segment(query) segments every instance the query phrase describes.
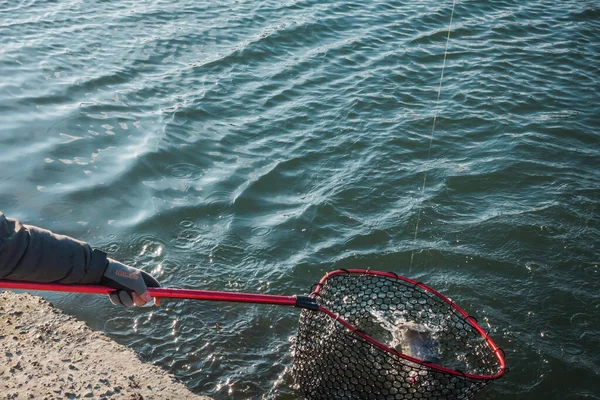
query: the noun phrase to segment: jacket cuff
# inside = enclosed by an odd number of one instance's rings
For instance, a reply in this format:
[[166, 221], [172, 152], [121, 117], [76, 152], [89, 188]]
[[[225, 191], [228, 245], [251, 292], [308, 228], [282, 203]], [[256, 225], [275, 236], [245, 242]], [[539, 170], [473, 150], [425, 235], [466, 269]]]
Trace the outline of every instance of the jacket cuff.
[[106, 253], [98, 249], [94, 248], [91, 253], [91, 257], [87, 273], [82, 283], [88, 283], [99, 284], [106, 270], [108, 262]]

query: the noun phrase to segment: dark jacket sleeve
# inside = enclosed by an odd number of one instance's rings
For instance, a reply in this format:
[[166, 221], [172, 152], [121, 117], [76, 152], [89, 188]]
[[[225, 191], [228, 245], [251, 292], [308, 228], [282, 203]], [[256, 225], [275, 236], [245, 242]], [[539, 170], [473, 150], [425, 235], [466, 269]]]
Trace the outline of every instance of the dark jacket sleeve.
[[107, 265], [107, 258], [104, 252], [92, 248], [87, 244], [66, 236], [58, 235], [46, 230], [32, 226], [22, 224], [14, 219], [7, 218], [0, 211], [0, 279], [13, 280], [19, 280], [42, 283], [52, 282], [65, 283], [95, 284], [100, 282]]

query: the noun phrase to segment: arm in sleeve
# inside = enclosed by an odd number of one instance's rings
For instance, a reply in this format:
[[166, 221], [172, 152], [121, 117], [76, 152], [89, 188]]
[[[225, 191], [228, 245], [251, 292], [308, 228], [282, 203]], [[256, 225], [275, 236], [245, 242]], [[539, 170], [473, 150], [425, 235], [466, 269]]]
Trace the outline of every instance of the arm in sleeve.
[[87, 244], [66, 236], [58, 235], [46, 230], [32, 226], [22, 224], [17, 220], [5, 217], [0, 211], [0, 279], [25, 281], [45, 283], [49, 282], [66, 283], [93, 284], [99, 283], [107, 266], [107, 257], [105, 253], [97, 249], [93, 249]]

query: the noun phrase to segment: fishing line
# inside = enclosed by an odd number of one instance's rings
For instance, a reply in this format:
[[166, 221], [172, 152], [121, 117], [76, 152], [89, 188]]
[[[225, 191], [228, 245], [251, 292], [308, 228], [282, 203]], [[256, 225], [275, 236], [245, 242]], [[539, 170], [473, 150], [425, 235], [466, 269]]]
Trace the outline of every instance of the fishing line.
[[[448, 27], [448, 31], [444, 54], [438, 90], [434, 111], [433, 123], [428, 147], [427, 162], [430, 160], [430, 156], [436, 123], [439, 106], [439, 101], [440, 99], [447, 56], [451, 31], [452, 28], [453, 16], [455, 8], [456, 0], [453, 0], [450, 19]], [[422, 209], [419, 209], [414, 235], [413, 242], [416, 243]], [[424, 196], [427, 177], [427, 169], [424, 172], [423, 182], [421, 191]], [[412, 249], [409, 267], [409, 275], [412, 268], [415, 250]]]

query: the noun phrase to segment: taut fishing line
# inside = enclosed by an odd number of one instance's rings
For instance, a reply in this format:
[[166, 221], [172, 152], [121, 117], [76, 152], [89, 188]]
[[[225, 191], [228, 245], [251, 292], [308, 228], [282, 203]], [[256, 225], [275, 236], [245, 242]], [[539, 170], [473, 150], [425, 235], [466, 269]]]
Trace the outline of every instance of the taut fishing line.
[[[453, 0], [451, 14], [449, 23], [443, 60], [436, 102], [434, 110], [434, 114], [428, 149], [427, 162], [430, 160], [430, 157], [437, 117], [441, 92], [443, 84], [443, 80], [449, 43], [452, 26], [454, 12], [455, 8], [456, 0]], [[419, 209], [414, 235], [413, 242], [416, 243], [422, 210]], [[421, 190], [422, 195], [424, 195], [427, 177], [427, 169], [424, 172], [423, 182]], [[410, 275], [412, 268], [415, 250], [413, 248], [411, 255], [409, 266], [409, 275]]]

